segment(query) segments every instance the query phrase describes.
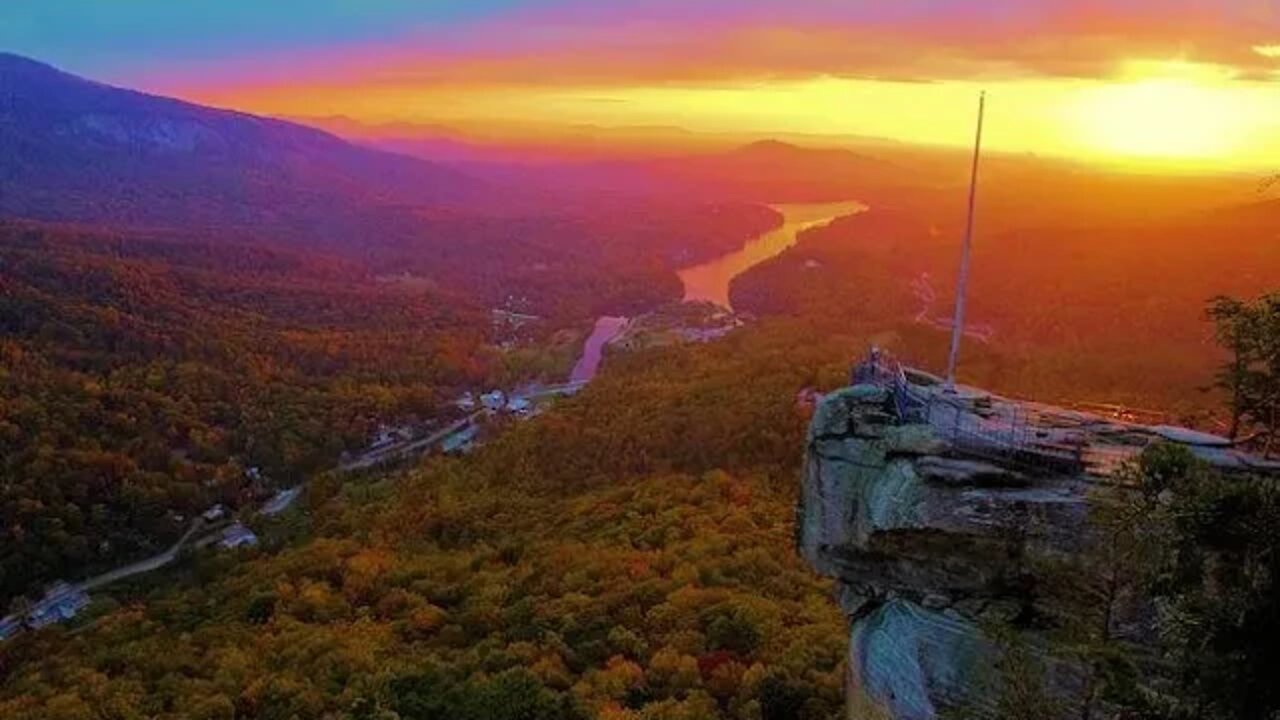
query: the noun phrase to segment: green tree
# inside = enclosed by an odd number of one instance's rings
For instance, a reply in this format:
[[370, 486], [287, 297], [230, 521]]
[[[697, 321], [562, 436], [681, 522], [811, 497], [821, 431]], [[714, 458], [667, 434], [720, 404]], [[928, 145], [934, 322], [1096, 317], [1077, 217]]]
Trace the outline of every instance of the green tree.
[[1136, 497], [1096, 503], [1092, 519], [1098, 530], [1083, 558], [1085, 583], [1081, 583], [1083, 598], [1077, 616], [1080, 653], [1089, 667], [1081, 711], [1081, 720], [1091, 720], [1101, 704], [1124, 704], [1137, 695], [1138, 670], [1135, 650], [1119, 631], [1118, 624], [1148, 590], [1151, 580], [1152, 560], [1160, 551], [1158, 524], [1147, 522], [1155, 508], [1153, 499], [1143, 494]]
[[[1280, 714], [1280, 690], [1273, 681], [1274, 669], [1280, 661], [1280, 486], [1271, 478], [1223, 475], [1181, 445], [1164, 444], [1151, 447], [1117, 478], [1137, 491], [1128, 502], [1110, 506], [1094, 514], [1100, 536], [1088, 556], [1087, 574], [1094, 579], [1099, 621], [1083, 643], [1092, 670], [1085, 718], [1095, 709], [1121, 710], [1130, 716], [1166, 720], [1220, 719], [1235, 720], [1274, 718]], [[1153, 612], [1158, 646], [1151, 650], [1129, 643], [1112, 631], [1117, 607], [1132, 609], [1145, 598]]]
[[1272, 293], [1248, 302], [1221, 296], [1210, 301], [1208, 315], [1215, 323], [1217, 341], [1231, 355], [1216, 374], [1215, 385], [1229, 394], [1232, 418], [1230, 434], [1234, 440], [1247, 426], [1261, 439], [1264, 453], [1270, 453], [1280, 429], [1280, 293]]
[[1180, 718], [1275, 718], [1280, 711], [1280, 689], [1274, 682], [1274, 668], [1280, 664], [1280, 486], [1272, 478], [1228, 477], [1207, 468], [1183, 449], [1183, 472], [1173, 475], [1169, 513], [1173, 542], [1154, 590], [1166, 652], [1177, 671], [1176, 686], [1182, 690], [1172, 716]]
[[765, 677], [760, 686], [759, 694], [762, 720], [792, 720], [805, 716], [805, 706], [809, 696], [806, 688], [784, 675], [775, 673]]
[[725, 650], [746, 656], [756, 651], [762, 640], [762, 634], [756, 624], [741, 607], [720, 607], [708, 612], [705, 619], [707, 640], [710, 648], [714, 650]]

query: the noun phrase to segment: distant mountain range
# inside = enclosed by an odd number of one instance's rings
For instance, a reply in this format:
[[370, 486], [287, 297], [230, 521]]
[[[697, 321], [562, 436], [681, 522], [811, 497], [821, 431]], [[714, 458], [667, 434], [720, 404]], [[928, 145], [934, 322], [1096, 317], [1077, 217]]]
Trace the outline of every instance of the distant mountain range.
[[326, 132], [288, 122], [211, 108], [96, 83], [14, 54], [0, 54], [0, 201], [0, 214], [34, 219], [161, 227], [229, 229], [312, 243], [339, 242], [367, 224], [369, 214], [390, 206], [458, 207], [483, 202], [490, 194], [485, 184], [445, 166], [352, 144]]
[[[258, 241], [332, 251], [373, 262], [381, 269], [455, 245], [483, 217], [509, 227], [511, 218], [551, 218], [536, 230], [483, 233], [504, 246], [535, 241], [540, 247], [564, 249], [564, 218], [641, 217], [634, 207], [722, 202], [768, 203], [861, 200], [875, 207], [911, 206], [952, 213], [961, 208], [968, 158], [963, 152], [901, 147], [811, 148], [772, 139], [712, 152], [588, 159], [537, 149], [536, 162], [504, 145], [487, 146], [453, 138], [444, 127], [404, 125], [369, 127], [344, 118], [314, 119], [326, 129], [207, 107], [100, 84], [17, 55], [0, 53], [0, 217], [170, 231], [185, 237]], [[1123, 179], [1102, 171], [1034, 158], [993, 154], [984, 164], [983, 208], [988, 222], [1013, 221], [1036, 206], [1026, 202], [1025, 189], [1086, 197]], [[1212, 199], [1240, 179], [1152, 178], [1148, 204], [1222, 205]], [[1248, 222], [1274, 222], [1276, 203], [1257, 203], [1254, 207], [1229, 210]], [[665, 129], [637, 128], [600, 136], [641, 138]], [[1126, 190], [1116, 212], [1127, 213], [1134, 193]], [[575, 244], [588, 245], [596, 239], [582, 236]]]
[[351, 142], [325, 131], [283, 120], [206, 107], [96, 83], [14, 54], [0, 54], [0, 219], [77, 226], [103, 241], [109, 237], [203, 243], [212, 247], [259, 246], [306, 251], [308, 257], [335, 256], [347, 270], [429, 286], [495, 305], [521, 297], [545, 315], [583, 317], [648, 307], [680, 296], [676, 267], [683, 263], [731, 251], [774, 225], [777, 214], [751, 203], [707, 202], [708, 193], [667, 191], [666, 184], [611, 165], [584, 172], [565, 165], [549, 165], [536, 175], [486, 163], [455, 166]]
[[828, 202], [867, 198], [874, 189], [920, 179], [917, 173], [895, 163], [847, 149], [837, 148], [808, 148], [777, 140], [762, 140], [719, 154], [655, 161], [647, 165], [651, 171], [662, 176], [679, 179], [692, 185], [717, 188], [733, 197], [748, 199], [767, 199], [772, 202]]
[[611, 194], [638, 196], [700, 197], [755, 202], [820, 202], [865, 198], [871, 189], [921, 183], [921, 166], [932, 169], [941, 162], [946, 169], [938, 175], [963, 179], [964, 155], [905, 149], [903, 145], [866, 138], [839, 136], [817, 136], [793, 141], [789, 136], [753, 141], [741, 136], [697, 133], [674, 127], [598, 127], [578, 124], [553, 131], [545, 127], [531, 127], [524, 138], [513, 128], [480, 140], [447, 126], [400, 123], [370, 125], [351, 118], [338, 116], [295, 118], [300, 122], [376, 148], [426, 159], [448, 162], [484, 177], [501, 178], [514, 184], [569, 192], [593, 189]]
[[866, 196], [870, 188], [904, 181], [914, 174], [884, 160], [843, 149], [809, 149], [778, 141], [764, 141], [726, 151], [604, 161], [554, 161], [539, 168], [502, 163], [505, 151], [444, 138], [374, 139], [360, 135], [369, 129], [344, 119], [327, 119], [324, 130], [292, 122], [207, 107], [96, 83], [15, 54], [0, 55], [0, 216], [136, 228], [180, 229], [184, 234], [205, 233], [348, 251], [420, 240], [421, 213], [483, 215], [580, 213], [603, 197], [726, 200], [757, 202], [844, 200]]

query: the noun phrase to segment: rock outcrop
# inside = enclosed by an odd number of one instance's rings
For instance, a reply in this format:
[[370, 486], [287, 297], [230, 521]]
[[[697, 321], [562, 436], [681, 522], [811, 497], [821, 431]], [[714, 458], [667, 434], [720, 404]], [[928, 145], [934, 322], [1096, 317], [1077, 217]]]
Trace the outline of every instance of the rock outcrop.
[[997, 717], [994, 669], [1013, 635], [1033, 651], [1063, 715], [1077, 717], [1085, 690], [1082, 668], [1054, 646], [1034, 621], [1055, 598], [1045, 568], [1078, 556], [1091, 536], [1091, 507], [1130, 491], [1112, 477], [1117, 467], [1153, 442], [1181, 442], [1214, 465], [1236, 469], [1258, 461], [1232, 449], [1219, 438], [1175, 429], [1143, 427], [1051, 407], [1015, 402], [966, 388], [951, 394], [925, 374], [895, 372], [888, 377], [828, 394], [816, 408], [808, 437], [807, 460], [797, 515], [797, 542], [800, 553], [821, 573], [837, 579], [838, 599], [851, 621], [848, 693], [852, 718], [930, 720], [963, 710], [963, 717]]

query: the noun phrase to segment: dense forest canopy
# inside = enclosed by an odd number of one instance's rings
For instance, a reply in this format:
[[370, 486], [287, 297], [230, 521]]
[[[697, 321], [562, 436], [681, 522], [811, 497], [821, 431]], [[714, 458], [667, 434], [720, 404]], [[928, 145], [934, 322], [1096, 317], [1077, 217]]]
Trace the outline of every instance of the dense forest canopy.
[[218, 501], [235, 506], [271, 487], [253, 487], [244, 471], [257, 466], [275, 487], [290, 485], [331, 464], [342, 451], [361, 446], [380, 421], [429, 415], [448, 401], [450, 389], [480, 383], [500, 373], [502, 357], [487, 351], [487, 313], [463, 298], [424, 290], [392, 290], [375, 284], [344, 263], [259, 248], [199, 245], [9, 224], [0, 227], [0, 354], [0, 433], [4, 513], [0, 587], [6, 597], [68, 572], [82, 573], [113, 559], [155, 549], [175, 537], [187, 518]]
[[[242, 244], [173, 232], [113, 231], [12, 222], [0, 224], [0, 323], [3, 385], [4, 550], [0, 563], [0, 596], [8, 597], [69, 573], [83, 574], [113, 560], [155, 550], [176, 538], [190, 516], [218, 501], [236, 507], [271, 488], [246, 480], [245, 470], [258, 467], [274, 487], [293, 485], [364, 444], [380, 424], [439, 419], [459, 392], [536, 379], [559, 381], [533, 347], [549, 348], [558, 329], [587, 327], [595, 314], [627, 312], [679, 297], [678, 264], [731, 248], [778, 222], [776, 212], [758, 206], [682, 204], [640, 214], [529, 221], [422, 220], [425, 233], [450, 239], [438, 253], [359, 259], [293, 250], [285, 244]], [[534, 336], [507, 350], [489, 315], [494, 307], [537, 315]]]
[[[262, 550], [196, 557], [162, 581], [118, 589], [83, 629], [53, 628], [0, 647], [1, 709], [14, 718], [78, 718], [94, 708], [113, 708], [119, 717], [445, 717], [830, 718], [842, 712], [845, 622], [829, 599], [830, 587], [803, 568], [792, 547], [792, 517], [805, 416], [796, 399], [797, 388], [843, 385], [849, 357], [870, 343], [931, 354], [945, 340], [910, 323], [888, 334], [865, 329], [831, 334], [808, 322], [775, 319], [704, 346], [669, 347], [616, 356], [589, 389], [535, 422], [514, 426], [472, 458], [434, 460], [399, 473], [352, 481], [328, 474], [311, 483], [304, 511], [260, 526], [267, 540]], [[1079, 647], [1107, 670], [1106, 698], [1166, 719], [1209, 702], [1227, 717], [1250, 717], [1253, 674], [1243, 673], [1230, 650], [1251, 633], [1266, 633], [1271, 535], [1253, 533], [1275, 523], [1272, 485], [1223, 479], [1183, 456], [1154, 454], [1134, 468], [1136, 517], [1161, 523], [1160, 565], [1125, 575], [1127, 583], [1151, 583], [1169, 602], [1170, 621], [1191, 630], [1166, 647], [1166, 671], [1187, 673], [1189, 685], [1151, 684], [1164, 695], [1141, 694], [1127, 678], [1151, 660], [1092, 639]], [[1069, 615], [1082, 621], [1100, 610], [1084, 595], [1085, 608]], [[1218, 558], [1239, 556], [1248, 559], [1240, 574]], [[1248, 613], [1218, 611], [1220, 598]], [[1176, 503], [1155, 500], [1176, 487]]]
[[264, 552], [199, 558], [162, 584], [121, 592], [122, 607], [75, 636], [54, 628], [0, 646], [5, 717], [72, 718], [92, 708], [111, 708], [122, 717], [391, 717], [587, 717], [634, 711], [646, 717], [832, 717], [841, 706], [843, 619], [827, 599], [828, 587], [808, 573], [790, 549], [794, 466], [799, 460], [804, 420], [794, 407], [794, 389], [811, 382], [834, 386], [844, 374], [843, 357], [861, 342], [851, 335], [802, 344], [810, 329], [788, 324], [713, 345], [625, 355], [585, 392], [536, 422], [515, 427], [471, 459], [434, 461], [403, 474], [350, 484], [332, 476], [311, 484], [306, 512], [266, 529], [272, 539]]

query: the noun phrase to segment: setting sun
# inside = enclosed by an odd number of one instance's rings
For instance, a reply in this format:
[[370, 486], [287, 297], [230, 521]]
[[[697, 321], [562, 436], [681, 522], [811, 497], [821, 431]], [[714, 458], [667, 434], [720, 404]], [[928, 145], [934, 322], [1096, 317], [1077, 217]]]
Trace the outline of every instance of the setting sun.
[[1201, 159], [1228, 156], [1242, 143], [1247, 127], [1240, 100], [1227, 91], [1197, 85], [1187, 81], [1161, 79], [1099, 87], [1084, 94], [1077, 109], [1077, 121], [1085, 143], [1107, 153], [1148, 157]]
[[1062, 121], [1068, 130], [1068, 144], [1085, 154], [1110, 162], [1152, 162], [1189, 166], [1248, 167], [1257, 165], [1274, 150], [1276, 120], [1280, 107], [1266, 83], [1243, 81], [1237, 71], [1219, 65], [1181, 61], [1132, 60], [1123, 63], [1115, 77], [1080, 88], [1066, 107]]

